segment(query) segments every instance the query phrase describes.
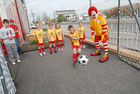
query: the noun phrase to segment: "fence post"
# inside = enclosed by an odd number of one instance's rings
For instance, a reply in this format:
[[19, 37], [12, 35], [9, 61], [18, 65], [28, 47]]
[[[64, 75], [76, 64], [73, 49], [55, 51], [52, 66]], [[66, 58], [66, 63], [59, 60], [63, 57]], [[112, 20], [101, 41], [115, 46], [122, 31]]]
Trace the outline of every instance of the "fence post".
[[119, 42], [120, 30], [120, 0], [118, 0], [118, 29], [117, 42], [117, 56], [119, 56]]
[[131, 1], [132, 0], [128, 0], [130, 5], [135, 18], [140, 32], [140, 25], [138, 20], [138, 16], [136, 14], [135, 10]]

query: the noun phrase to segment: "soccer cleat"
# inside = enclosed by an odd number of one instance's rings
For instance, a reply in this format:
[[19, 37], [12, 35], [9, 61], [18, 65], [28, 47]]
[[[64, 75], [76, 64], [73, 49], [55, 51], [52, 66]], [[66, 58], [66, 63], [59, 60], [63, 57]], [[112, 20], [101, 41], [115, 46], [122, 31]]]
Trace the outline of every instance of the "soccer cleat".
[[12, 65], [15, 65], [16, 63], [17, 62], [12, 62]]
[[22, 60], [17, 60], [18, 63], [22, 62], [20, 61]]
[[54, 52], [57, 53], [56, 49]]
[[43, 51], [43, 55], [46, 55], [45, 51], [44, 53]]
[[42, 53], [40, 53], [40, 56], [42, 56]]
[[83, 46], [84, 50], [86, 48], [84, 44]]
[[89, 55], [94, 56], [101, 55], [101, 51], [98, 51], [97, 49], [96, 53], [92, 53]]
[[63, 49], [65, 48], [61, 48], [61, 51], [65, 50]]
[[61, 48], [59, 48], [59, 51], [61, 51]]
[[73, 63], [73, 67], [75, 67], [76, 69], [77, 65], [76, 63], [75, 63]]
[[103, 63], [109, 59], [109, 55], [107, 54], [108, 55], [103, 55], [105, 56], [101, 59], [98, 60], [102, 63]]
[[50, 54], [52, 54], [52, 51], [50, 51]]

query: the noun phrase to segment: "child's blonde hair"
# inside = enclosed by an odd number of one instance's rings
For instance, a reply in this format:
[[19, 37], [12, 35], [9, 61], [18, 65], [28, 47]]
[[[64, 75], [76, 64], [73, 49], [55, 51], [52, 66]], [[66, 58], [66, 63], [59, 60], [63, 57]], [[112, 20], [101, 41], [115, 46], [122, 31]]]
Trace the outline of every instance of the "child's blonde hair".
[[82, 25], [82, 19], [81, 21], [80, 19], [79, 24], [81, 23]]
[[[55, 29], [60, 29], [61, 27], [59, 23], [56, 23], [55, 25]], [[57, 25], [59, 25], [59, 28], [57, 28]]]

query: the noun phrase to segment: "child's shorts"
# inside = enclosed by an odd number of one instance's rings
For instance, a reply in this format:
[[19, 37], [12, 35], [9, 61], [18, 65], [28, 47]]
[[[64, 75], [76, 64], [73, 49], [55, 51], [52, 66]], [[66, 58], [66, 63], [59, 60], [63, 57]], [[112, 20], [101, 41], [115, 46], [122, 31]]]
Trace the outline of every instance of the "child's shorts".
[[55, 41], [49, 41], [50, 44], [55, 44], [57, 42]]
[[63, 40], [57, 40], [57, 42], [63, 42]]
[[81, 45], [78, 46], [72, 45], [72, 48], [75, 49], [76, 48], [77, 49], [81, 48]]
[[44, 41], [43, 43], [39, 43], [38, 39], [37, 42], [37, 46], [44, 46]]

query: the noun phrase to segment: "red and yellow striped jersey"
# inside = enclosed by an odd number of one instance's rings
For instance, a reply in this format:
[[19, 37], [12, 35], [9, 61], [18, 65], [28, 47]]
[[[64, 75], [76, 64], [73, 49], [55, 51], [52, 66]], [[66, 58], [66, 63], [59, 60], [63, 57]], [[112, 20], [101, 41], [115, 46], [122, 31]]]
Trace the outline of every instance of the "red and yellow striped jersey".
[[79, 34], [80, 39], [81, 38], [85, 38], [85, 27], [83, 25], [82, 27], [78, 27], [78, 30], [77, 30]]
[[57, 35], [58, 40], [63, 40], [63, 30], [61, 29], [55, 29], [56, 37]]
[[34, 32], [34, 33], [36, 37], [39, 42], [39, 43], [43, 43], [44, 41], [45, 34], [44, 33], [43, 29], [37, 30], [37, 28]]
[[73, 45], [78, 46], [80, 45], [80, 39], [74, 39], [70, 37], [80, 38], [78, 32], [79, 31], [74, 31], [74, 32], [69, 34], [69, 36]]
[[56, 41], [56, 36], [55, 29], [48, 29], [47, 31], [48, 33], [49, 41]]

